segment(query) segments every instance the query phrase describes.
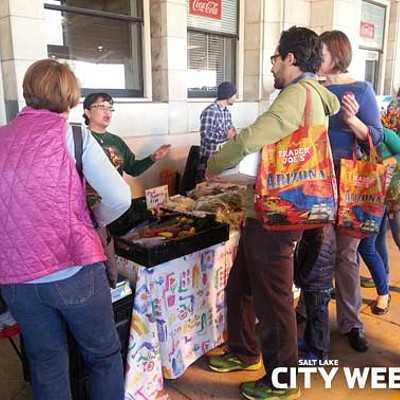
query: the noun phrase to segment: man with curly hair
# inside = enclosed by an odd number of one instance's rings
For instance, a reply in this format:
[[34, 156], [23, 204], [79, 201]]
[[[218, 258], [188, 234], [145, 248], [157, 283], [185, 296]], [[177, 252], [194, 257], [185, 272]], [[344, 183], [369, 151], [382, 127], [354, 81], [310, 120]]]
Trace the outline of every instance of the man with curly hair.
[[[295, 243], [302, 235], [302, 231], [267, 231], [255, 216], [254, 203], [254, 186], [249, 184], [246, 195], [246, 216], [245, 225], [240, 239], [237, 256], [228, 279], [226, 290], [227, 300], [228, 338], [229, 352], [222, 356], [210, 357], [209, 368], [219, 372], [228, 372], [238, 370], [257, 370], [264, 363], [266, 374], [261, 380], [243, 383], [240, 388], [241, 394], [248, 399], [296, 399], [300, 397], [300, 388], [291, 388], [290, 368], [297, 367], [298, 359], [296, 323], [292, 292], [293, 276], [293, 259]], [[295, 26], [281, 33], [280, 40], [275, 52], [271, 59], [275, 89], [282, 89], [268, 111], [264, 113], [251, 125], [225, 144], [221, 150], [209, 158], [206, 177], [211, 180], [218, 180], [217, 174], [238, 164], [245, 155], [261, 150], [265, 145], [270, 145], [291, 134], [303, 125], [307, 89], [310, 93], [310, 125], [327, 125], [328, 116], [338, 112], [340, 106], [336, 97], [317, 82], [315, 74], [322, 63], [322, 47], [320, 39], [316, 33], [306, 28]], [[259, 321], [260, 341], [257, 340], [255, 325], [256, 316]], [[277, 367], [286, 367], [286, 372], [277, 374]], [[278, 388], [276, 377], [287, 389]]]

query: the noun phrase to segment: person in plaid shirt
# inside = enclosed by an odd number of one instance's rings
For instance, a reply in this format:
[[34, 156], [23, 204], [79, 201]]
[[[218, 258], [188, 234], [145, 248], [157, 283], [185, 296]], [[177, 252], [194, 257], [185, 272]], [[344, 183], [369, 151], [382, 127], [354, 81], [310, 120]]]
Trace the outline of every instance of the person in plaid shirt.
[[211, 154], [219, 150], [222, 144], [235, 136], [236, 132], [232, 122], [232, 116], [227, 106], [233, 104], [236, 98], [237, 92], [236, 86], [232, 83], [227, 81], [222, 83], [218, 86], [217, 99], [203, 110], [200, 117], [201, 126], [200, 129], [201, 140], [200, 149], [200, 158], [197, 170], [197, 182], [204, 181], [204, 175], [208, 158]]

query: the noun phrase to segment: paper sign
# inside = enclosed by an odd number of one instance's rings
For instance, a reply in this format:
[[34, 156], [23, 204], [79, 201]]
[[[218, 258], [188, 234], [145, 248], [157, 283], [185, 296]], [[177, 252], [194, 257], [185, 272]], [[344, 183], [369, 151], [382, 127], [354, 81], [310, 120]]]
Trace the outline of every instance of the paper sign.
[[168, 185], [164, 185], [156, 187], [145, 190], [146, 203], [148, 211], [149, 210], [154, 209], [167, 202], [168, 200]]

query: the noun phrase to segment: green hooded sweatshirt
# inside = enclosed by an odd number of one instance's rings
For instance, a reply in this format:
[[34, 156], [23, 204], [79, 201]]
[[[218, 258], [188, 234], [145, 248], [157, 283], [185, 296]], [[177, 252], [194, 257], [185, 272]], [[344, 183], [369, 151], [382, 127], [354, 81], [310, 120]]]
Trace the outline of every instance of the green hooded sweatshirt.
[[[337, 113], [340, 108], [340, 103], [335, 95], [317, 82], [315, 78], [304, 78], [293, 84], [290, 84], [283, 89], [268, 110], [259, 116], [255, 122], [226, 143], [220, 151], [209, 157], [207, 167], [212, 174], [219, 174], [225, 170], [235, 166], [248, 154], [259, 151], [265, 146], [279, 141], [301, 127], [304, 121], [304, 112], [306, 97], [306, 88], [310, 89], [311, 110], [310, 115], [310, 125], [328, 125], [328, 117]], [[255, 218], [254, 201], [254, 185], [248, 185], [246, 191], [246, 216]]]

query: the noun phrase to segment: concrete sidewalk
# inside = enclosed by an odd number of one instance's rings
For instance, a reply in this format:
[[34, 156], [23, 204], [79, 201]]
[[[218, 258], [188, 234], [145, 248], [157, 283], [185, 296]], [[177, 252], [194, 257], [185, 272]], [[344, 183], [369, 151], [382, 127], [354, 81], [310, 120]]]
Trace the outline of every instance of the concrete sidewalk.
[[[311, 378], [311, 388], [302, 390], [302, 400], [349, 400], [353, 399], [372, 400], [389, 400], [400, 399], [400, 389], [371, 389], [369, 381], [364, 389], [349, 389], [344, 376], [343, 367], [369, 367], [373, 366], [394, 367], [400, 367], [400, 315], [399, 311], [400, 299], [400, 253], [393, 243], [391, 236], [387, 236], [390, 251], [391, 279], [391, 293], [392, 299], [390, 312], [383, 316], [377, 316], [371, 313], [369, 304], [376, 298], [376, 289], [362, 289], [363, 302], [362, 317], [365, 324], [365, 332], [371, 343], [370, 349], [365, 353], [357, 353], [350, 346], [347, 338], [338, 333], [336, 326], [335, 300], [331, 301], [330, 307], [331, 333], [331, 360], [338, 360], [339, 369], [332, 383], [332, 389], [325, 389], [322, 377], [318, 374], [313, 374]], [[240, 382], [258, 379], [263, 375], [263, 371], [253, 372], [237, 372], [221, 374], [208, 370], [205, 356], [191, 366], [183, 376], [173, 381], [166, 381], [166, 390], [171, 400], [227, 400], [242, 399], [238, 389]], [[20, 362], [7, 340], [0, 340], [0, 400], [33, 400], [30, 387], [23, 381]], [[301, 375], [299, 383], [303, 389], [305, 383]], [[367, 276], [366, 269], [362, 265], [361, 274]]]
[[[338, 360], [339, 369], [332, 382], [332, 389], [325, 389], [324, 382], [319, 374], [312, 374], [310, 389], [303, 389], [301, 399], [308, 400], [348, 400], [352, 399], [375, 400], [389, 400], [400, 399], [400, 389], [371, 389], [369, 381], [364, 389], [349, 389], [344, 374], [342, 367], [369, 367], [373, 366], [388, 367], [400, 367], [400, 315], [399, 311], [400, 299], [400, 252], [394, 244], [392, 238], [388, 236], [391, 272], [390, 280], [392, 301], [389, 313], [383, 316], [377, 316], [371, 313], [369, 304], [376, 298], [376, 292], [374, 288], [368, 289], [362, 288], [363, 305], [362, 310], [362, 319], [365, 325], [365, 332], [372, 346], [366, 353], [357, 353], [350, 347], [347, 337], [342, 336], [337, 330], [336, 321], [335, 299], [330, 302], [331, 338], [331, 360]], [[238, 389], [240, 382], [258, 379], [263, 375], [263, 371], [255, 372], [237, 372], [221, 374], [208, 370], [205, 356], [190, 367], [183, 376], [173, 381], [167, 382], [167, 392], [172, 400], [182, 400], [186, 399], [199, 400], [211, 399], [230, 400], [242, 398]], [[365, 266], [361, 266], [361, 275], [369, 276]], [[300, 387], [304, 388], [304, 381], [300, 375]]]

